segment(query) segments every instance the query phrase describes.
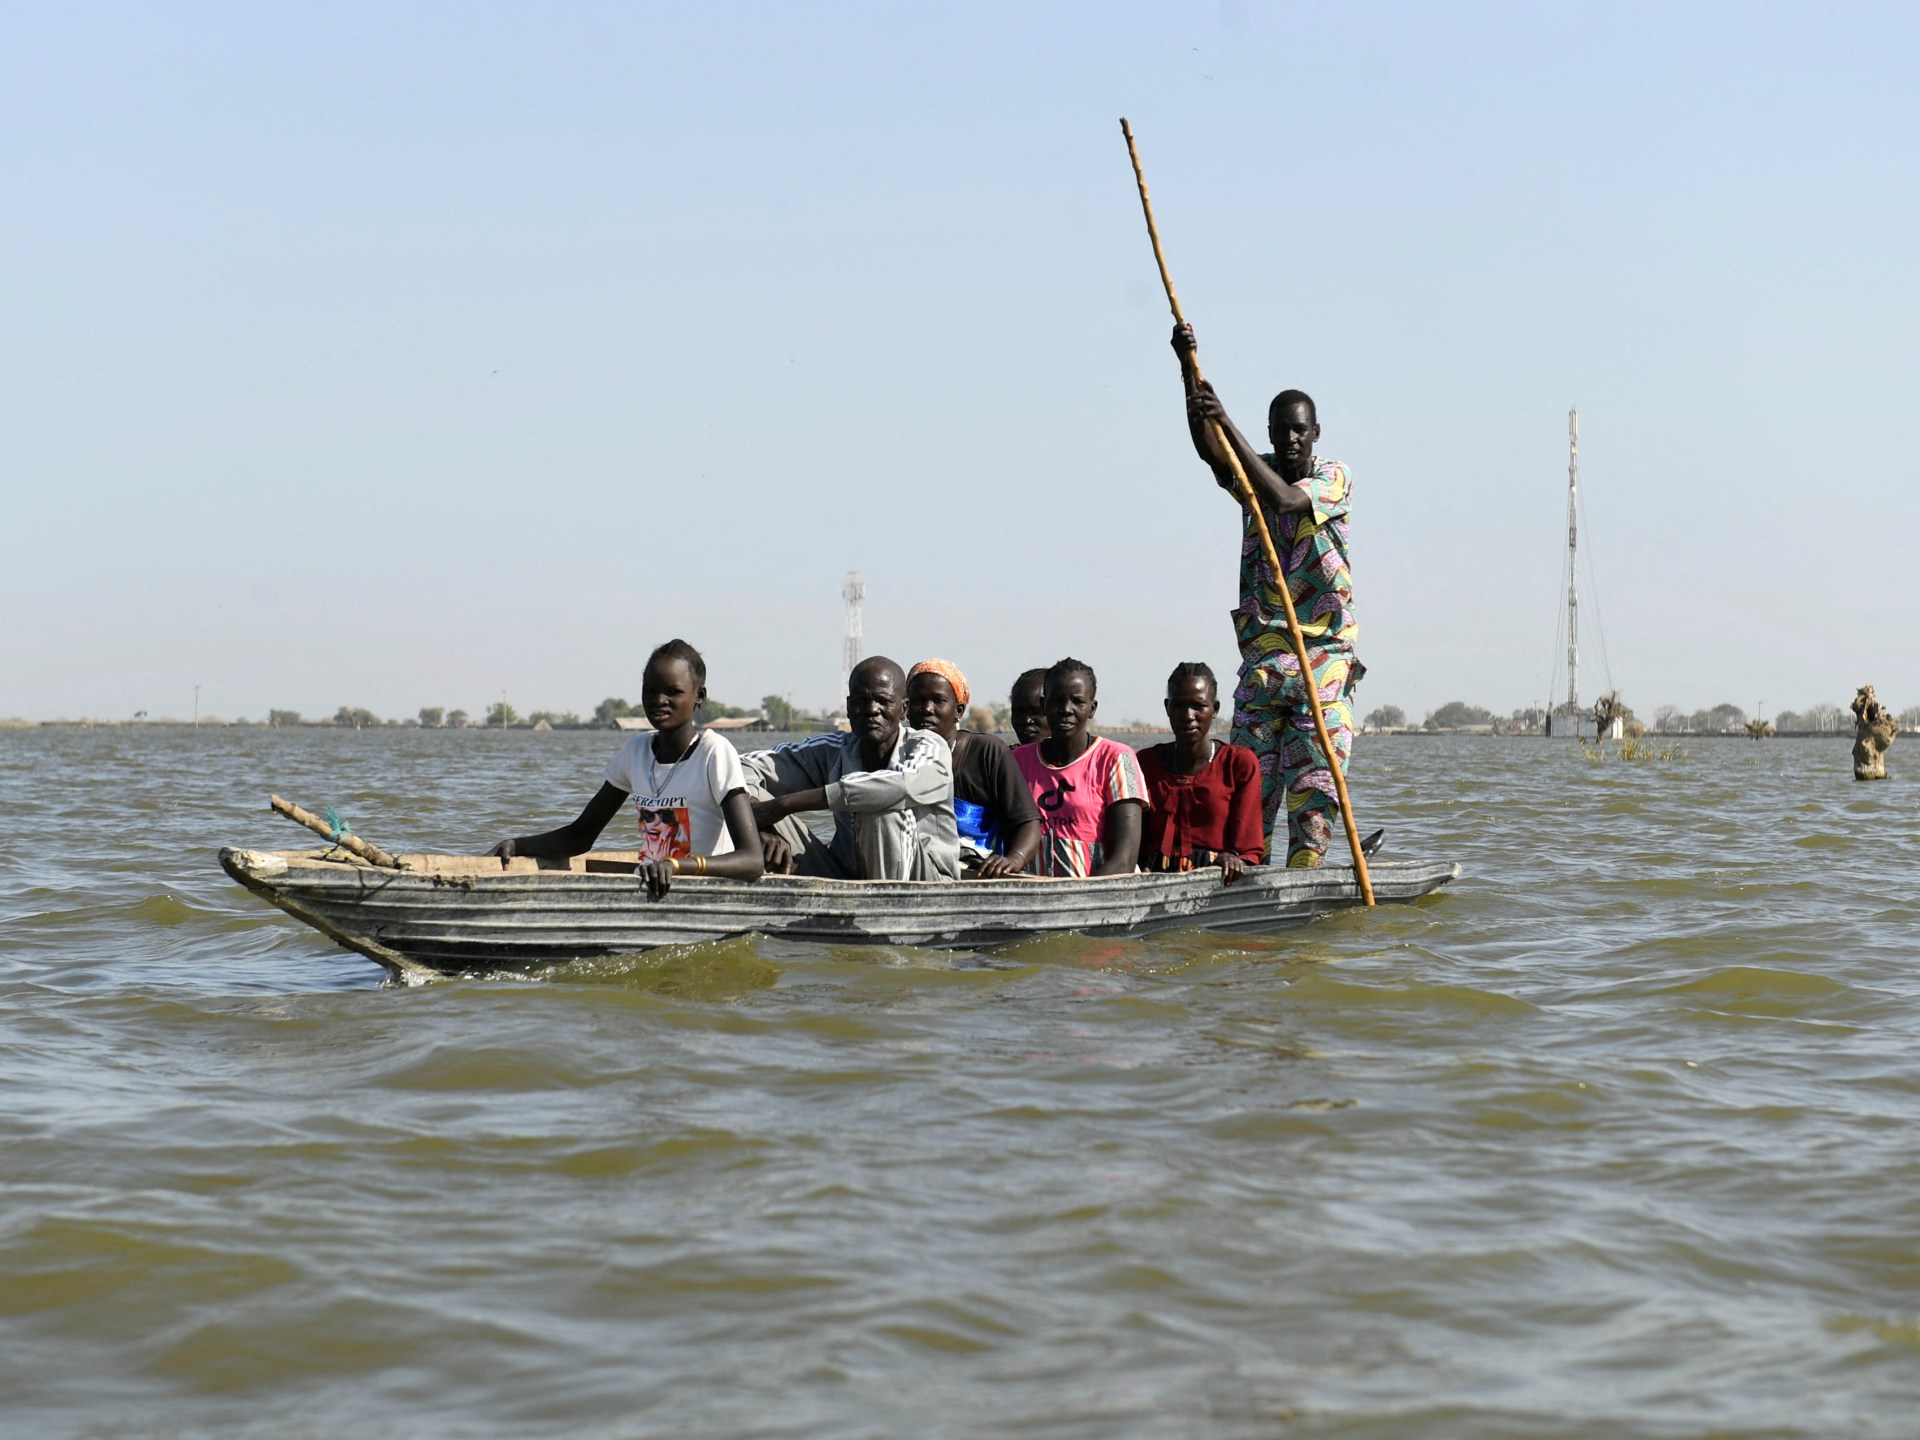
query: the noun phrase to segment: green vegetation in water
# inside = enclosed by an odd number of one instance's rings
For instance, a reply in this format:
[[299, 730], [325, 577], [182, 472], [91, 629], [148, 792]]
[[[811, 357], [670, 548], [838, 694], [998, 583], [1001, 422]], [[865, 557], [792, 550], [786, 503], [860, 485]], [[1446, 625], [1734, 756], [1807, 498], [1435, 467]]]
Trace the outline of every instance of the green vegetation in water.
[[1603, 763], [1612, 757], [1622, 761], [1672, 761], [1685, 758], [1685, 750], [1678, 743], [1658, 744], [1645, 738], [1629, 736], [1620, 740], [1612, 750], [1604, 742], [1580, 738], [1578, 742], [1583, 756], [1591, 763]]

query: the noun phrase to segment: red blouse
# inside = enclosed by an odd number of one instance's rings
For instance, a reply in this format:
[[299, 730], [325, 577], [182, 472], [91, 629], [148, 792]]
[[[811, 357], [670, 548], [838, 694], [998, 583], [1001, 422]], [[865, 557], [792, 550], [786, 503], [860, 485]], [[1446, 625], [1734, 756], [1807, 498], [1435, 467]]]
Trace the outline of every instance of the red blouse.
[[1155, 868], [1157, 856], [1177, 860], [1199, 851], [1233, 851], [1249, 864], [1261, 864], [1265, 852], [1259, 760], [1249, 749], [1217, 741], [1214, 755], [1198, 775], [1169, 774], [1161, 757], [1171, 746], [1152, 746], [1137, 753], [1148, 794], [1140, 851], [1142, 867]]

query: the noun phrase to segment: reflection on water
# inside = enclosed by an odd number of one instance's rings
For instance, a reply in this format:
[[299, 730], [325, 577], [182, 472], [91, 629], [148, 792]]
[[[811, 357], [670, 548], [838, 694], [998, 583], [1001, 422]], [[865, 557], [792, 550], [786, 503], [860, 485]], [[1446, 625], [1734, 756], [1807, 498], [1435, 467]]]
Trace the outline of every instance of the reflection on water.
[[409, 991], [380, 987], [381, 972], [231, 886], [212, 862], [218, 845], [301, 846], [300, 833], [265, 812], [269, 789], [342, 814], [389, 847], [471, 850], [569, 818], [597, 785], [612, 739], [598, 734], [0, 731], [0, 1431], [25, 1435], [420, 1434], [1606, 1436], [1907, 1434], [1920, 1381], [1920, 1193], [1914, 786], [1851, 782], [1845, 743], [1695, 741], [1676, 763], [1592, 765], [1567, 746], [1481, 739], [1364, 741], [1352, 780], [1365, 824], [1388, 826], [1390, 854], [1459, 859], [1468, 877], [1438, 899], [1267, 936], [1049, 939], [972, 957], [739, 940]]

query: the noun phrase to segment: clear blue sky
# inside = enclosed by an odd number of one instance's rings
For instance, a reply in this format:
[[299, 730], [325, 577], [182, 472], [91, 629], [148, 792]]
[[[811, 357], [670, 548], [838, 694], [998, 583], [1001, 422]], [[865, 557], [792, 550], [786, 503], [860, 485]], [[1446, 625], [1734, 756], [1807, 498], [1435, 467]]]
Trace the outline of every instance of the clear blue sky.
[[705, 649], [719, 698], [836, 698], [844, 571], [865, 572], [870, 649], [955, 658], [984, 693], [1068, 652], [1096, 665], [1109, 720], [1154, 714], [1166, 669], [1193, 657], [1230, 669], [1236, 516], [1190, 455], [1159, 290], [1116, 120], [1137, 128], [1171, 262], [1210, 374], [1250, 431], [1274, 389], [1299, 384], [1320, 400], [1326, 451], [1353, 466], [1364, 709], [1468, 699], [1503, 711], [1544, 698], [1554, 659], [1568, 405], [1581, 407], [1584, 483], [1611, 677], [1634, 706], [1842, 702], [1865, 680], [1897, 707], [1920, 702], [1914, 337], [1920, 321], [1920, 11], [1899, 6], [1242, 4], [10, 7], [0, 22], [0, 475], [1, 716], [187, 714], [196, 682], [217, 715], [487, 705], [586, 710], [608, 693], [636, 698], [646, 649], [677, 633]]

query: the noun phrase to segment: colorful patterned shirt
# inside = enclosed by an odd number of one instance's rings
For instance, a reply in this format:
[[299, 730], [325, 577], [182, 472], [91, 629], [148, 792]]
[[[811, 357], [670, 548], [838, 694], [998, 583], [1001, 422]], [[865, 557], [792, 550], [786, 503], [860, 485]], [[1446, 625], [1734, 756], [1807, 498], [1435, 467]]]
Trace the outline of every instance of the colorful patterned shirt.
[[[1284, 567], [1302, 633], [1311, 651], [1353, 653], [1358, 633], [1347, 548], [1351, 477], [1345, 464], [1314, 456], [1309, 475], [1297, 482], [1311, 497], [1310, 510], [1284, 513], [1264, 501], [1259, 504]], [[1284, 609], [1253, 521], [1253, 511], [1242, 500], [1243, 530], [1239, 604], [1233, 615], [1244, 647], [1257, 631], [1269, 632], [1282, 650], [1289, 644]], [[1275, 466], [1274, 455], [1262, 457]]]

